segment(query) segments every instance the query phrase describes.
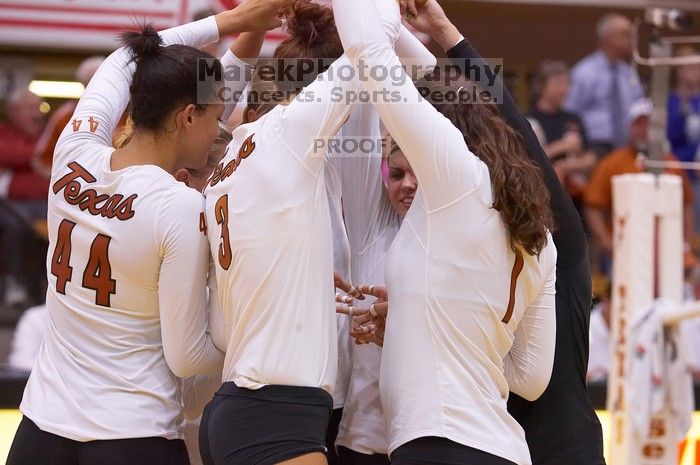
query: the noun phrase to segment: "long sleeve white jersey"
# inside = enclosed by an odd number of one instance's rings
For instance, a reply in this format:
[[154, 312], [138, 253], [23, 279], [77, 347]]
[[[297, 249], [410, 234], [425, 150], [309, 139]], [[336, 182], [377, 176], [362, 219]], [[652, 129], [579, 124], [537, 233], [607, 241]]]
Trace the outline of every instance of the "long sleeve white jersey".
[[[207, 332], [206, 298], [207, 242], [199, 227], [205, 201], [201, 194], [176, 181], [172, 175], [153, 165], [137, 165], [114, 171], [110, 167], [112, 133], [129, 99], [129, 87], [135, 67], [128, 50], [122, 47], [107, 58], [92, 79], [57, 144], [53, 163], [48, 213], [49, 245], [47, 264], [49, 282], [47, 295], [48, 329], [19, 408], [44, 431], [80, 441], [160, 436], [167, 438], [181, 438], [182, 409], [179, 377], [215, 370], [223, 362], [223, 354], [215, 348]], [[217, 23], [212, 17], [161, 33], [165, 45], [179, 43], [198, 47], [218, 39]]]
[[[347, 75], [352, 66], [343, 55], [289, 104], [278, 106], [253, 123], [241, 125], [234, 132], [228, 151], [205, 190], [208, 233], [212, 255], [215, 261], [219, 298], [225, 316], [227, 348], [222, 381], [234, 381], [238, 387], [256, 389], [268, 384], [319, 387], [333, 395], [337, 371], [337, 334], [333, 285], [333, 247], [327, 187], [323, 170], [328, 150], [317, 141], [333, 138], [353, 108], [347, 98], [357, 98], [358, 76]], [[398, 35], [399, 27], [386, 22], [379, 30], [393, 43]]]
[[[388, 429], [389, 452], [417, 437], [438, 436], [500, 456], [521, 465], [531, 464], [523, 430], [507, 411], [506, 400], [510, 390], [531, 400], [539, 396], [549, 382], [553, 362], [555, 331], [554, 297], [556, 250], [551, 239], [537, 258], [523, 253], [523, 269], [517, 274], [516, 255], [510, 247], [508, 231], [498, 212], [492, 208], [493, 196], [488, 167], [470, 152], [460, 132], [419, 95], [415, 87], [406, 79], [380, 80], [370, 73], [361, 85], [375, 96], [400, 91], [399, 104], [376, 98], [375, 109], [413, 167], [419, 185], [415, 200], [407, 213], [387, 256], [386, 276], [390, 302], [380, 373], [380, 392]], [[357, 67], [361, 60], [364, 67], [399, 70], [398, 58], [383, 35], [375, 33], [379, 23], [377, 5], [387, 9], [392, 0], [334, 0], [335, 19], [348, 57]]]
[[[350, 226], [356, 229], [355, 253], [366, 249], [359, 242], [374, 243], [374, 235], [377, 225], [382, 232], [384, 227], [374, 224], [377, 219], [374, 214], [365, 212], [367, 208], [391, 209], [385, 196], [380, 198], [384, 205], [379, 205], [379, 198], [368, 197], [382, 192], [382, 183], [379, 170], [381, 160], [381, 134], [379, 128], [379, 118], [370, 103], [366, 102], [357, 105], [348, 119], [338, 132], [335, 143], [330, 145], [324, 171], [328, 195], [334, 251], [334, 270], [349, 282], [368, 283], [366, 273], [356, 274], [359, 270], [367, 268], [367, 261], [359, 257], [351, 257], [351, 248], [346, 223], [349, 214], [357, 225]], [[352, 373], [355, 360], [363, 366], [358, 370], [372, 374], [371, 378], [378, 383], [380, 350], [377, 346], [358, 348], [359, 352], [374, 351], [376, 356], [355, 355], [352, 341], [349, 335], [350, 319], [341, 313], [337, 317], [338, 341], [338, 371], [334, 399], [334, 409], [345, 405], [350, 387]], [[435, 66], [436, 59], [418, 39], [407, 29], [401, 25], [395, 47], [398, 55], [406, 65], [420, 65], [413, 68], [421, 77]], [[377, 441], [381, 444], [385, 436], [381, 409], [379, 405], [379, 396], [377, 388], [373, 395], [377, 410], [364, 407], [362, 411], [372, 416], [371, 423], [382, 424]], [[357, 428], [365, 431], [363, 415], [347, 414], [345, 418], [352, 418]], [[375, 283], [383, 283], [383, 257], [381, 264], [370, 258], [370, 263], [382, 270]], [[351, 152], [352, 148], [358, 148], [361, 143], [363, 147], [372, 147], [376, 150], [372, 153]], [[398, 228], [398, 219], [394, 217], [389, 221]], [[382, 258], [393, 235], [381, 253]], [[375, 189], [375, 180], [379, 189]]]
[[[234, 132], [228, 151], [206, 189], [206, 215], [211, 249], [215, 262], [220, 301], [225, 315], [227, 344], [223, 381], [233, 381], [240, 387], [255, 389], [269, 384], [320, 387], [332, 394], [336, 380], [337, 362], [337, 334], [333, 285], [333, 249], [328, 197], [323, 170], [327, 151], [315, 142], [334, 137], [351, 110], [344, 96], [356, 93], [357, 78], [349, 79], [337, 71], [351, 68], [344, 55], [286, 106], [278, 106], [255, 122], [239, 126]], [[386, 28], [386, 35], [396, 33]]]
[[[227, 347], [222, 380], [235, 382], [239, 387], [255, 389], [269, 384], [320, 387], [332, 394], [336, 378], [337, 346], [333, 290], [333, 251], [328, 201], [323, 171], [325, 153], [313, 150], [316, 137], [332, 137], [351, 108], [341, 104], [303, 102], [305, 95], [326, 96], [334, 85], [353, 88], [354, 82], [319, 79], [307, 87], [289, 106], [278, 106], [255, 122], [239, 126], [235, 131], [227, 152], [206, 189], [206, 217], [212, 255], [215, 261], [219, 298], [225, 315]], [[336, 65], [347, 61], [342, 57]]]
[[[343, 215], [343, 207], [339, 164], [340, 160], [329, 148], [329, 153], [324, 165], [324, 174], [328, 200], [333, 248], [333, 269], [348, 282], [352, 282], [350, 266], [350, 248]], [[337, 374], [333, 397], [333, 409], [341, 408], [345, 405], [352, 367], [351, 360], [352, 342], [349, 332], [350, 328], [349, 321], [344, 315], [338, 314], [336, 318], [336, 324], [338, 341], [337, 348]], [[346, 123], [340, 130], [337, 137], [341, 140]]]
[[[352, 274], [356, 283], [361, 284], [384, 285], [385, 260], [386, 254], [399, 229], [400, 219], [389, 203], [386, 191], [383, 187], [380, 170], [381, 162], [381, 146], [373, 156], [364, 153], [343, 160], [341, 172], [343, 188], [343, 207], [350, 245]], [[352, 372], [342, 419], [339, 428], [336, 444], [364, 454], [387, 453], [387, 435], [379, 393], [379, 374], [382, 348], [373, 344], [352, 346]], [[381, 138], [378, 115], [370, 104], [360, 104], [342, 130], [376, 140]]]
[[[369, 152], [351, 153], [342, 153], [339, 167], [342, 189], [343, 211], [350, 245], [352, 277], [356, 284], [385, 285], [385, 260], [387, 252], [400, 226], [400, 218], [391, 206], [381, 176], [382, 145], [379, 115], [370, 103], [362, 103], [356, 107], [348, 121], [341, 130], [339, 137], [367, 141], [363, 146], [375, 149]], [[336, 444], [364, 454], [387, 454], [387, 440], [385, 422], [379, 394], [379, 376], [382, 348], [374, 344], [352, 345], [352, 370], [343, 417], [340, 424]], [[419, 65], [414, 69], [421, 74], [413, 75], [412, 79], [418, 79], [435, 67], [436, 59], [418, 39], [406, 27], [402, 27], [395, 45], [396, 52], [403, 64]]]

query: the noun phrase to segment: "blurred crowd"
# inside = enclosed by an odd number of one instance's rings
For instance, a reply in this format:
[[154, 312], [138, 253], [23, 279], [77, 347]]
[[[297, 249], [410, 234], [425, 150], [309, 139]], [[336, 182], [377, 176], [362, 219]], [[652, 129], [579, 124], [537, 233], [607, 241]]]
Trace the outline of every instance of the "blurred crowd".
[[[644, 85], [630, 61], [632, 53], [632, 24], [625, 16], [611, 14], [601, 18], [591, 38], [597, 40], [597, 48], [573, 66], [561, 61], [544, 61], [538, 66], [531, 80], [531, 103], [525, 113], [560, 178], [576, 204], [588, 234], [596, 304], [591, 317], [591, 354], [589, 380], [606, 379], [610, 359], [609, 311], [613, 248], [612, 231], [612, 177], [619, 174], [642, 172], [638, 157], [648, 155], [650, 118], [653, 108]], [[5, 259], [0, 266], [0, 301], [6, 306], [27, 306], [40, 304], [46, 279], [46, 212], [53, 147], [63, 127], [69, 123], [76, 101], [70, 101], [53, 111], [50, 119], [41, 111], [42, 99], [25, 89], [17, 89], [5, 100], [5, 120], [0, 125], [0, 243]], [[672, 88], [668, 100], [667, 160], [700, 161], [700, 68], [700, 64], [675, 68]], [[684, 185], [685, 287], [687, 300], [697, 300], [698, 262], [695, 257], [700, 238], [700, 172], [675, 169], [668, 172], [682, 176]], [[694, 347], [694, 366], [700, 381], [700, 321], [690, 320], [683, 327]], [[92, 56], [77, 69], [76, 79], [86, 84], [103, 59]], [[37, 312], [27, 312], [26, 331], [39, 333], [41, 316]], [[678, 56], [700, 55], [698, 50], [685, 46], [675, 51]]]
[[[607, 377], [610, 361], [610, 284], [613, 254], [612, 223], [612, 178], [617, 175], [644, 171], [639, 158], [649, 156], [650, 136], [650, 122], [653, 106], [645, 91], [645, 87], [630, 62], [632, 51], [632, 24], [626, 17], [611, 14], [602, 18], [596, 27], [597, 49], [570, 68], [566, 63], [558, 61], [544, 61], [537, 70], [532, 81], [532, 106], [527, 115], [557, 173], [576, 204], [588, 234], [593, 284], [596, 304], [591, 315], [589, 381], [601, 381]], [[700, 162], [700, 64], [677, 67], [674, 72], [674, 82], [668, 98], [667, 149], [663, 159], [669, 161]], [[684, 292], [686, 300], [697, 300], [698, 266], [696, 255], [700, 222], [700, 183], [696, 170], [668, 169], [669, 173], [681, 176], [683, 183], [683, 224], [685, 281]], [[691, 362], [696, 378], [700, 380], [700, 322], [692, 320], [684, 322], [681, 329], [688, 344], [692, 344]], [[699, 51], [686, 46], [675, 51], [678, 56], [700, 55]]]

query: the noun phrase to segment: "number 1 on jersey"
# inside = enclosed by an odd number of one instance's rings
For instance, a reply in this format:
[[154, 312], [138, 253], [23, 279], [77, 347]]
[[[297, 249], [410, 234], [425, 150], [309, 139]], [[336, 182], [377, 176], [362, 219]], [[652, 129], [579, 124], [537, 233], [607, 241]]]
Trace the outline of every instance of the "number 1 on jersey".
[[503, 323], [508, 324], [512, 317], [514, 309], [516, 296], [515, 294], [517, 282], [517, 280], [524, 266], [524, 259], [520, 251], [516, 251], [515, 259], [511, 275], [510, 287], [509, 296], [509, 300], [506, 313], [502, 321]]

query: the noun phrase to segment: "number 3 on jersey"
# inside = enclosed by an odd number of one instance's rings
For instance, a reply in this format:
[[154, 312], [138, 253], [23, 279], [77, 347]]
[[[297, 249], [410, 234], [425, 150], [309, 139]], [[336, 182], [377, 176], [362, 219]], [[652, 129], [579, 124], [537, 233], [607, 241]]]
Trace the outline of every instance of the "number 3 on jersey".
[[[111, 276], [111, 265], [109, 261], [109, 245], [111, 241], [111, 237], [99, 233], [93, 241], [90, 250], [90, 255], [83, 274], [82, 287], [96, 291], [95, 305], [110, 307], [110, 296], [116, 293], [116, 281]], [[72, 280], [73, 268], [70, 264], [70, 259], [72, 248], [72, 233], [76, 223], [64, 219], [59, 226], [56, 244], [51, 263], [51, 274], [56, 277], [56, 291], [65, 295], [66, 291], [66, 283]]]
[[219, 198], [215, 205], [215, 216], [217, 224], [221, 226], [220, 244], [219, 245], [218, 257], [219, 263], [224, 270], [228, 270], [232, 261], [232, 257], [229, 233], [229, 229], [228, 222], [229, 218], [228, 205], [228, 195], [224, 195]]

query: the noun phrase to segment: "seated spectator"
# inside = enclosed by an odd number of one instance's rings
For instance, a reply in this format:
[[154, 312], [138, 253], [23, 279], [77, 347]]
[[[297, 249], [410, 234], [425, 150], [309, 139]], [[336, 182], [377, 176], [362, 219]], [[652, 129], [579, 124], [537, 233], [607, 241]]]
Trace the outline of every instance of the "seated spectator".
[[[33, 166], [36, 172], [42, 175], [48, 180], [51, 176], [51, 167], [56, 143], [61, 133], [72, 117], [78, 101], [76, 100], [69, 100], [61, 105], [55, 110], [35, 147], [33, 158]], [[86, 87], [90, 80], [104, 59], [102, 56], [94, 56], [84, 60], [77, 69], [75, 75], [76, 79]]]
[[[700, 161], [698, 150], [700, 146], [700, 64], [693, 64], [675, 68], [676, 85], [674, 91], [670, 94], [668, 104], [668, 121], [667, 132], [672, 151], [682, 162]], [[688, 170], [687, 173], [692, 184], [695, 197], [695, 230], [700, 231], [700, 195], [700, 178], [696, 171]], [[699, 56], [700, 52], [695, 48], [690, 46], [683, 46], [677, 51], [676, 56]]]
[[569, 70], [565, 63], [557, 61], [546, 61], [540, 65], [533, 81], [533, 96], [535, 100], [534, 109], [526, 115], [538, 134], [541, 144], [551, 161], [560, 180], [574, 200], [578, 210], [582, 213], [582, 199], [590, 171], [596, 162], [596, 155], [588, 150], [588, 142], [583, 124], [577, 115], [563, 110], [563, 105], [570, 89]]
[[46, 326], [48, 322], [48, 316], [45, 304], [27, 309], [19, 320], [13, 335], [11, 350], [8, 359], [8, 365], [13, 368], [27, 371], [31, 371], [40, 346], [43, 340]]
[[34, 149], [45, 122], [44, 115], [40, 112], [41, 99], [26, 89], [18, 89], [11, 94], [6, 103], [7, 121], [0, 124], [0, 195], [2, 211], [0, 215], [0, 237], [4, 259], [4, 271], [8, 274], [5, 283], [5, 294], [4, 299], [7, 304], [15, 304], [24, 301], [27, 297], [26, 291], [28, 270], [25, 269], [25, 245], [33, 223], [37, 221], [46, 219], [48, 188], [49, 181], [34, 171], [31, 164]]
[[[631, 121], [629, 131], [630, 138], [628, 144], [624, 147], [614, 151], [602, 160], [594, 170], [584, 196], [586, 220], [589, 228], [598, 246], [600, 253], [600, 267], [599, 271], [609, 275], [611, 269], [613, 248], [612, 233], [612, 178], [617, 175], [631, 173], [639, 173], [643, 171], [643, 167], [637, 162], [638, 155], [646, 153], [649, 141], [649, 118], [653, 107], [649, 100], [644, 99], [635, 103], [630, 110], [628, 119]], [[679, 175], [683, 178], [684, 220], [684, 236], [686, 243], [686, 250], [690, 251], [690, 241], [693, 235], [693, 195], [688, 178], [685, 171], [677, 169], [668, 169], [667, 173]], [[677, 160], [673, 155], [667, 154], [664, 158], [669, 161]]]

